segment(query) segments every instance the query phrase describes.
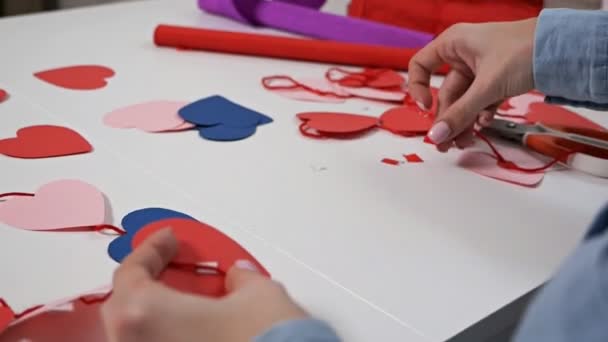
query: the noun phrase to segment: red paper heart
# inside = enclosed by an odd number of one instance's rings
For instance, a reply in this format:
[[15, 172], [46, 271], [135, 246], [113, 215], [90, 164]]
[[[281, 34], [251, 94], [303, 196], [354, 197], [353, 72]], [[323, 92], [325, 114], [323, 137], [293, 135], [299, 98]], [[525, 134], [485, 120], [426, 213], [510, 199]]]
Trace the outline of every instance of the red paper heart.
[[323, 112], [308, 112], [298, 114], [297, 116], [300, 120], [304, 121], [307, 127], [318, 131], [318, 132], [334, 134], [349, 134], [360, 133], [373, 128], [378, 124], [378, 119], [374, 117], [345, 113]]
[[526, 119], [530, 122], [535, 123], [539, 122], [546, 125], [553, 126], [564, 126], [582, 128], [604, 131], [606, 130], [605, 128], [576, 113], [570, 111], [560, 106], [552, 105], [541, 102], [530, 104], [529, 111], [526, 116]]
[[66, 127], [45, 125], [33, 126], [23, 128], [17, 131], [16, 138], [11, 138], [0, 140], [0, 154], [4, 154], [10, 156], [20, 158], [44, 158], [78, 154], [87, 153], [92, 151], [92, 146], [78, 133]]
[[10, 323], [14, 320], [14, 314], [10, 307], [9, 307], [4, 303], [2, 303], [0, 307], [0, 332], [1, 332], [6, 329]]
[[103, 88], [107, 85], [106, 79], [113, 77], [115, 73], [113, 70], [107, 67], [95, 65], [81, 65], [79, 66], [73, 66], [49, 70], [39, 72], [34, 74], [34, 76], [53, 85], [74, 90], [91, 90]]
[[422, 111], [415, 105], [408, 104], [390, 109], [383, 114], [380, 118], [380, 127], [397, 134], [405, 135], [426, 134], [432, 126], [434, 118], [431, 112], [426, 112]]
[[[149, 224], [137, 232], [133, 239], [132, 244], [134, 249], [153, 233], [169, 226], [180, 243], [179, 251], [173, 262], [183, 264], [195, 264], [203, 262], [218, 262], [218, 268], [225, 273], [230, 269], [237, 260], [250, 260], [262, 274], [269, 276], [269, 274], [257, 260], [239, 244], [226, 235], [214, 228], [201, 222], [190, 219], [166, 219]], [[162, 274], [161, 278], [167, 285], [185, 292], [217, 297], [225, 294], [224, 275], [198, 275], [188, 272], [169, 268]]]
[[4, 101], [8, 97], [8, 93], [5, 90], [1, 89], [0, 90], [0, 103]]
[[395, 71], [393, 70], [385, 70], [380, 73], [375, 77], [371, 78], [366, 85], [370, 87], [377, 88], [396, 88], [400, 89], [405, 82], [405, 78]]

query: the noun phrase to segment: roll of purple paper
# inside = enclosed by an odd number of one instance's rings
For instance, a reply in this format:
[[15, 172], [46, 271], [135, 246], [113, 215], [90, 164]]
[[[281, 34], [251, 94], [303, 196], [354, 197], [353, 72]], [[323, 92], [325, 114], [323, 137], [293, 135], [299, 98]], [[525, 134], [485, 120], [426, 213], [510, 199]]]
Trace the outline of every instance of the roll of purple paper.
[[325, 0], [284, 0], [280, 1], [256, 0], [198, 0], [200, 8], [208, 12], [230, 18], [246, 24], [266, 26], [319, 39], [407, 48], [420, 48], [429, 43], [434, 37], [430, 34], [365, 20], [330, 14], [317, 11], [323, 4]]

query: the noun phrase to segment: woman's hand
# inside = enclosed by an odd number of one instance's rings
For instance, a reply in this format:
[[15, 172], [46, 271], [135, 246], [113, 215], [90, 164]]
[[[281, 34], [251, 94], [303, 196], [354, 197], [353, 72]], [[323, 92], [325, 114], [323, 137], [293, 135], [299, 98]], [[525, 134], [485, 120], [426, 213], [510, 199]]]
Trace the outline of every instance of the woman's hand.
[[264, 332], [280, 321], [307, 318], [308, 314], [292, 301], [282, 286], [258, 273], [253, 265], [247, 261], [238, 261], [226, 276], [226, 286], [229, 294], [220, 299], [208, 298], [181, 293], [165, 286], [156, 279], [176, 254], [178, 245], [170, 230], [166, 229], [151, 236], [129, 256], [115, 272], [113, 294], [103, 307], [102, 314], [108, 340], [114, 342], [147, 341], [145, 342], [166, 341], [178, 342], [187, 341], [245, 342]]
[[431, 107], [432, 99], [429, 87], [431, 74], [446, 62], [451, 68], [439, 91], [439, 103], [436, 121], [428, 136], [437, 146], [440, 151], [447, 151], [455, 142], [458, 147], [463, 148], [471, 144], [474, 124], [478, 121], [483, 125], [489, 124], [498, 105], [506, 98], [524, 93], [534, 88], [533, 69], [533, 52], [536, 18], [514, 22], [479, 24], [457, 24], [446, 31], [414, 56], [409, 65], [409, 92], [423, 110]]

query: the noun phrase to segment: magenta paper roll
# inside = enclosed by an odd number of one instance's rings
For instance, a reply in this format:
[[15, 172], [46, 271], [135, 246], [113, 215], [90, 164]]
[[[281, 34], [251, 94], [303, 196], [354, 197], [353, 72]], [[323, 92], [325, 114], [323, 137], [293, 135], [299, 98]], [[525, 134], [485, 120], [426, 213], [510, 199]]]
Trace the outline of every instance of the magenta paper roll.
[[199, 7], [208, 12], [230, 18], [246, 24], [270, 27], [315, 38], [345, 42], [408, 48], [419, 48], [425, 46], [433, 39], [433, 35], [416, 31], [366, 20], [324, 13], [318, 10], [326, 0], [284, 0], [280, 1], [256, 0], [198, 0]]

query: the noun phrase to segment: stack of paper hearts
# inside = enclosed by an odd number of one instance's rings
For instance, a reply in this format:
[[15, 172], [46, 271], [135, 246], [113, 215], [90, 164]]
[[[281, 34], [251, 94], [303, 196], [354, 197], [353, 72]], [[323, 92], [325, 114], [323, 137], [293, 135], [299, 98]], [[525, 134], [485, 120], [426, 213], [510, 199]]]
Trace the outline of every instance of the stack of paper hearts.
[[211, 96], [189, 104], [184, 102], [168, 101], [155, 101], [138, 104], [118, 109], [105, 115], [104, 122], [108, 126], [116, 128], [135, 128], [152, 133], [175, 132], [193, 129], [197, 129], [201, 137], [209, 140], [220, 141], [232, 141], [244, 139], [254, 134], [258, 126], [273, 122], [271, 118], [262, 114], [234, 103], [220, 96]]
[[168, 268], [161, 276], [161, 280], [167, 284], [181, 291], [202, 295], [218, 297], [225, 294], [224, 276], [237, 260], [248, 260], [255, 264], [262, 273], [269, 276], [269, 274], [265, 269], [254, 257], [235, 241], [220, 231], [183, 213], [163, 208], [146, 208], [129, 213], [122, 220], [122, 227], [127, 233], [111, 242], [108, 248], [108, 253], [115, 261], [120, 262], [148, 237], [156, 231], [170, 227], [180, 244], [179, 252], [173, 262], [179, 265], [194, 265], [211, 267], [218, 270], [217, 274], [213, 272], [202, 275], [176, 268]]
[[314, 78], [294, 77], [282, 75], [269, 76], [262, 79], [262, 85], [267, 89], [281, 96], [302, 101], [333, 103], [340, 103], [351, 98], [358, 98], [370, 100], [394, 102], [402, 102], [406, 98], [405, 83], [405, 78], [394, 70], [386, 69], [366, 69], [359, 71], [352, 71], [334, 67], [327, 71], [324, 78]]
[[300, 126], [300, 130], [303, 135], [316, 138], [348, 138], [362, 134], [376, 128], [384, 129], [398, 135], [405, 136], [425, 135], [432, 126], [434, 119], [434, 115], [429, 111], [422, 111], [414, 104], [408, 103], [404, 105], [390, 109], [384, 113], [379, 118], [371, 116], [344, 113], [326, 112], [309, 112], [296, 114], [302, 122]]

